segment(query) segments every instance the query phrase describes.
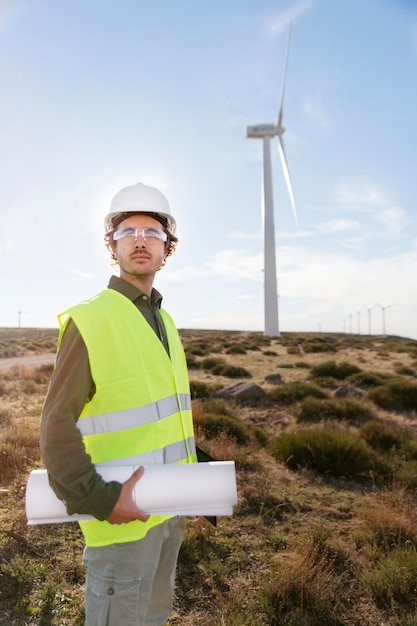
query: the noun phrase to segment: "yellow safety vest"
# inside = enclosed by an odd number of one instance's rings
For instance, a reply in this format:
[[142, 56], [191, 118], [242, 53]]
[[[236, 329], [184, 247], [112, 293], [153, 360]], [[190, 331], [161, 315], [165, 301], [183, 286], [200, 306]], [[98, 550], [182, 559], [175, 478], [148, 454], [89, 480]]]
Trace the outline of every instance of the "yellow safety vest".
[[[107, 289], [91, 299], [73, 307], [59, 316], [62, 335], [69, 318], [73, 319], [87, 347], [91, 371], [97, 392], [84, 408], [77, 423], [87, 451], [96, 465], [135, 465], [197, 462], [195, 446], [188, 375], [184, 351], [176, 328], [170, 316], [161, 308], [161, 313], [167, 333], [170, 355], [146, 320], [130, 300], [115, 290]], [[97, 519], [79, 522], [87, 545], [95, 547], [138, 540], [144, 537], [149, 530], [170, 517], [152, 515], [147, 522], [135, 521], [117, 526]]]

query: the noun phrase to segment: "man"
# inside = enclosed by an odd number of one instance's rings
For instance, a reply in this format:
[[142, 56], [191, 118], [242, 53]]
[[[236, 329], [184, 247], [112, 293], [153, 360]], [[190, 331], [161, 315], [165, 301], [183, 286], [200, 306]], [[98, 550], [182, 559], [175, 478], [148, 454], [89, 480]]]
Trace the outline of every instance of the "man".
[[[161, 307], [162, 297], [153, 286], [155, 275], [174, 251], [178, 240], [175, 234], [176, 224], [165, 196], [156, 189], [139, 183], [120, 190], [113, 199], [105, 223], [105, 240], [113, 261], [119, 265], [119, 277], [112, 275], [107, 289], [58, 316], [61, 329], [56, 364], [44, 406], [41, 425], [41, 450], [52, 488], [66, 504], [68, 512], [93, 515], [94, 519], [80, 522], [85, 541], [84, 562], [87, 568], [85, 596], [87, 626], [159, 626], [165, 622], [171, 611], [176, 563], [186, 523], [181, 517], [148, 515], [137, 506], [131, 493], [144, 472], [142, 465], [156, 463], [190, 463], [196, 460], [188, 377], [184, 353], [178, 333], [171, 318]], [[96, 466], [134, 465], [139, 467], [123, 485], [115, 481], [105, 482], [97, 471]]]

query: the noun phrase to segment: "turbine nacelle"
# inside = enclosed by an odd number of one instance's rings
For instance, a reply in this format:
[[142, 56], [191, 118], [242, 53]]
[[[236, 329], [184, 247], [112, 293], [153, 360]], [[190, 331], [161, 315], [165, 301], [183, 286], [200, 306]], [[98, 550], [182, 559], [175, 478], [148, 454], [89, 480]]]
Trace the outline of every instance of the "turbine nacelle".
[[279, 135], [281, 135], [285, 132], [285, 128], [279, 125], [275, 125], [271, 123], [266, 123], [264, 124], [260, 124], [253, 126], [248, 126], [246, 130], [246, 136], [249, 138], [263, 138], [267, 136], [272, 137]]

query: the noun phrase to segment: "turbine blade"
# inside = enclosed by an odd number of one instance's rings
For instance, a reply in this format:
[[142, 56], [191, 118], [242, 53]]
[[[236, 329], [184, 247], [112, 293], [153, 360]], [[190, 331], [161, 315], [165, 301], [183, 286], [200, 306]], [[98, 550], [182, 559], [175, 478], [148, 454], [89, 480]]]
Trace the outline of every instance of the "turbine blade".
[[282, 135], [277, 136], [278, 145], [278, 149], [280, 157], [282, 167], [289, 195], [294, 216], [295, 221], [297, 228], [299, 228], [299, 224], [296, 206], [289, 172], [286, 160]]
[[290, 21], [289, 27], [287, 43], [285, 60], [283, 77], [281, 89], [281, 94], [279, 110], [277, 124], [278, 128], [281, 128], [282, 124], [283, 112], [283, 105], [285, 89], [287, 69], [288, 64], [289, 50], [290, 45], [291, 25]]

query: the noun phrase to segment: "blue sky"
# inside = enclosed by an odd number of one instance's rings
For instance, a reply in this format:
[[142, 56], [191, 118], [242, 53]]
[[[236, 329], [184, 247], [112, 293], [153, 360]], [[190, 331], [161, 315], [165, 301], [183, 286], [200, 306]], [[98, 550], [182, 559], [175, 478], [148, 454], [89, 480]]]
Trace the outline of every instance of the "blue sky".
[[292, 30], [284, 106], [285, 146], [301, 227], [295, 225], [275, 143], [272, 143], [280, 331], [356, 332], [382, 334], [384, 306], [386, 333], [417, 339], [417, 227], [416, 223], [417, 77], [417, 3], [413, 0], [153, 0], [147, 3], [140, 0], [0, 0], [0, 202], [3, 227], [0, 233], [1, 302], [0, 326], [17, 326], [19, 315], [23, 327], [57, 327], [56, 314], [104, 288], [112, 271], [102, 240], [102, 221], [114, 194], [122, 187], [139, 181], [157, 186], [167, 195], [178, 224], [180, 243], [176, 253], [157, 277], [155, 285], [164, 295], [164, 304], [180, 328], [263, 330], [263, 260], [261, 226], [262, 142], [246, 138], [246, 126], [277, 120], [289, 19]]

